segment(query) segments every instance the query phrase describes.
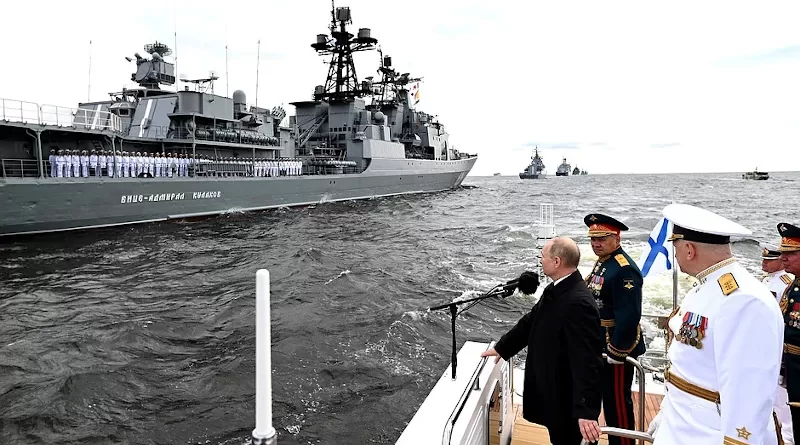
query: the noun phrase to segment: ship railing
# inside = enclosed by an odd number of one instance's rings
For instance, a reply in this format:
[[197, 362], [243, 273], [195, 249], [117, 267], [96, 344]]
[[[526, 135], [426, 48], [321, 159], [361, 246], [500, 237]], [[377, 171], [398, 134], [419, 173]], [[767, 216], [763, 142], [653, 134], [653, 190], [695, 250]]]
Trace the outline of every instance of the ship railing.
[[74, 108], [49, 105], [38, 105], [37, 103], [0, 98], [0, 120], [8, 122], [15, 122], [63, 127], [82, 128], [94, 130], [122, 132], [122, 123], [120, 117], [108, 111], [100, 110], [98, 105], [93, 108]]
[[[36, 178], [40, 177], [39, 165], [38, 161], [29, 159], [0, 159], [0, 174], [2, 174], [2, 178]], [[49, 161], [44, 161], [45, 168], [49, 171]]]

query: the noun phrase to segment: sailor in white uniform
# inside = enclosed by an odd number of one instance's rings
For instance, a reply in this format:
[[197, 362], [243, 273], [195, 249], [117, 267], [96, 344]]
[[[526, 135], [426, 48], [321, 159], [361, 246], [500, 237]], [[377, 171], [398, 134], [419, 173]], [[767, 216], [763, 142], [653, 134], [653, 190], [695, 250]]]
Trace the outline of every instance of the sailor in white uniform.
[[56, 169], [57, 177], [64, 177], [64, 173], [66, 162], [66, 158], [64, 154], [64, 150], [59, 148], [56, 158]]
[[77, 150], [72, 150], [71, 160], [72, 170], [71, 176], [75, 177], [80, 177], [80, 160], [79, 151]]
[[50, 170], [50, 177], [56, 177], [56, 151], [55, 149], [51, 149], [48, 159]]
[[83, 150], [80, 155], [79, 160], [81, 168], [81, 177], [89, 177], [89, 163], [90, 159], [87, 150]]
[[[779, 303], [786, 289], [794, 280], [794, 276], [785, 271], [783, 263], [780, 258], [781, 252], [778, 246], [766, 243], [760, 243], [762, 249], [762, 269], [766, 275], [761, 279]], [[791, 413], [788, 404], [788, 395], [785, 385], [783, 376], [781, 376], [776, 391], [776, 398], [774, 408], [778, 419], [781, 425], [781, 432], [783, 439], [785, 445], [794, 445], [793, 432], [793, 427]]]
[[761, 282], [736, 261], [731, 252], [730, 237], [751, 235], [750, 231], [736, 223], [709, 211], [685, 204], [671, 204], [664, 208], [663, 215], [674, 224], [671, 240], [674, 244], [676, 260], [681, 271], [697, 278], [699, 282], [686, 296], [668, 323], [668, 349], [669, 369], [665, 372], [666, 392], [659, 413], [651, 423], [649, 431], [655, 435], [654, 445], [736, 445], [747, 444], [758, 445], [777, 444], [776, 421], [773, 410], [783, 344], [783, 317], [777, 301]]
[[97, 160], [96, 175], [96, 176], [101, 177], [103, 176], [103, 170], [106, 166], [107, 162], [106, 157], [106, 152], [105, 150], [101, 150], [98, 154]]

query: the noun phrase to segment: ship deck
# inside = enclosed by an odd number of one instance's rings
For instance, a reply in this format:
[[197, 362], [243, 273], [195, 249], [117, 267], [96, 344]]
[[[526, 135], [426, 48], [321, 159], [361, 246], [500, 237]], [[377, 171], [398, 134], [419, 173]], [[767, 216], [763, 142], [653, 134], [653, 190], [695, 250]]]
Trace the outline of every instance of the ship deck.
[[[522, 417], [522, 409], [521, 405], [515, 405], [515, 420], [512, 438], [511, 445], [549, 445], [551, 442], [546, 428], [540, 425], [526, 421]], [[649, 424], [658, 412], [663, 396], [660, 394], [646, 394], [645, 401], [645, 426], [643, 429], [646, 431]], [[634, 414], [636, 421], [636, 425], [640, 426], [640, 418], [638, 410], [639, 402], [639, 393], [633, 392]], [[602, 426], [606, 426], [602, 411], [598, 422]], [[598, 444], [608, 444], [607, 437], [602, 437]]]

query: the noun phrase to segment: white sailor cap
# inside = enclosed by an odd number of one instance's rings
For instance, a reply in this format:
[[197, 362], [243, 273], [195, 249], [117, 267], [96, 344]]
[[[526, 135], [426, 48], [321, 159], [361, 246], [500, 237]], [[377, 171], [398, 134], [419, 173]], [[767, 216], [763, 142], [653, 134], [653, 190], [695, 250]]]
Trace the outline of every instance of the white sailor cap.
[[772, 244], [761, 242], [760, 241], [759, 245], [762, 249], [762, 259], [767, 260], [776, 260], [780, 258], [781, 252], [779, 246]]
[[729, 244], [731, 236], [744, 236], [753, 234], [750, 230], [724, 217], [705, 209], [685, 204], [670, 204], [664, 208], [663, 215], [674, 224], [670, 241], [681, 239], [710, 244]]

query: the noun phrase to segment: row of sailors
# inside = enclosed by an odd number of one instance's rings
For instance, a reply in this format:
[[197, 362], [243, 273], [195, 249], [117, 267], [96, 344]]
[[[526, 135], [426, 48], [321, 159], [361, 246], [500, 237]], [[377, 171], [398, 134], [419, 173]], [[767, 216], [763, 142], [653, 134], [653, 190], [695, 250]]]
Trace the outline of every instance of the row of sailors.
[[104, 169], [107, 177], [137, 177], [144, 174], [154, 177], [182, 177], [189, 176], [189, 167], [194, 166], [205, 173], [213, 172], [217, 174], [243, 173], [248, 176], [266, 177], [302, 175], [302, 161], [289, 159], [237, 158], [221, 158], [213, 160], [207, 156], [199, 156], [195, 159], [185, 154], [136, 152], [115, 152], [104, 150], [81, 151], [60, 149], [51, 151], [49, 159], [51, 177], [89, 177], [91, 172], [92, 176], [103, 177]]
[[104, 168], [108, 177], [137, 177], [142, 174], [158, 177], [188, 176], [188, 166], [194, 164], [194, 160], [184, 154], [168, 153], [126, 152], [128, 151], [117, 152], [92, 150], [90, 155], [87, 150], [65, 150], [51, 151], [49, 159], [51, 177], [89, 177], [90, 172], [96, 177], [102, 177]]

